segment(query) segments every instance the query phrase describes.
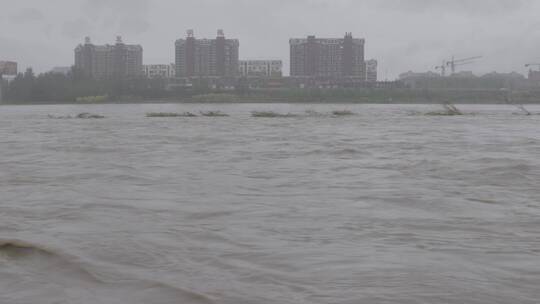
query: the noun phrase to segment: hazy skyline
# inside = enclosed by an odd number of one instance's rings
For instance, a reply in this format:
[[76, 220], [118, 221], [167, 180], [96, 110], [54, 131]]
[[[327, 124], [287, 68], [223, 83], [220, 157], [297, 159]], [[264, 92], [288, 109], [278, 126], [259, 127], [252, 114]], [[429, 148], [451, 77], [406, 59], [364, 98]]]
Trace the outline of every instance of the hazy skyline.
[[456, 0], [452, 1], [440, 0], [365, 0], [278, 0], [274, 1], [252, 0], [186, 0], [182, 1], [164, 0], [24, 0], [17, 2], [0, 0], [0, 59], [19, 61], [20, 71], [31, 65], [37, 72], [47, 71], [56, 66], [68, 66], [73, 64], [73, 49], [89, 35], [96, 44], [114, 43], [115, 36], [121, 35], [126, 43], [141, 44], [144, 48], [144, 64], [174, 62], [174, 40], [185, 36], [186, 29], [194, 29], [197, 37], [215, 37], [217, 28], [223, 28], [227, 37], [240, 39], [240, 59], [264, 58], [282, 59], [288, 75], [289, 53], [288, 38], [315, 35], [321, 37], [340, 37], [351, 31], [355, 37], [366, 39], [366, 59], [376, 58], [379, 62], [379, 79], [392, 78], [407, 70], [426, 71], [453, 55], [457, 57], [484, 56], [481, 61], [463, 69], [483, 73], [494, 71], [526, 73], [525, 62], [540, 62], [540, 21], [537, 17], [540, 2], [532, 0]]

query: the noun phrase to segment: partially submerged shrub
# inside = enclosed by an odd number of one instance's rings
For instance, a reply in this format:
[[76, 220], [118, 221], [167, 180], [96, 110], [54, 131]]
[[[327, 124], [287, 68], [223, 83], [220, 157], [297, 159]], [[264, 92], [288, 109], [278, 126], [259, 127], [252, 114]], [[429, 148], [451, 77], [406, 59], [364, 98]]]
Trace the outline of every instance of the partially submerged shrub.
[[155, 113], [148, 113], [147, 112], [146, 117], [178, 117], [182, 115], [178, 113], [171, 113], [157, 112]]
[[318, 112], [314, 110], [306, 110], [305, 113], [307, 116], [311, 116], [318, 117], [325, 116], [325, 114]]
[[270, 111], [255, 111], [251, 113], [252, 115], [252, 117], [265, 118], [287, 118], [298, 117], [298, 115], [292, 114], [290, 113], [286, 114], [282, 114]]
[[449, 114], [456, 115], [463, 115], [463, 114], [457, 107], [452, 104], [446, 103], [447, 104], [443, 104], [443, 106]]
[[62, 116], [48, 115], [48, 118], [53, 119], [102, 119], [106, 117], [104, 116], [95, 114], [87, 113], [81, 113], [75, 116], [68, 115], [66, 116]]
[[444, 111], [438, 112], [432, 112], [426, 113], [426, 115], [431, 116], [457, 116], [464, 115], [457, 107], [452, 104], [448, 103], [446, 103], [442, 105], [444, 109]]
[[207, 117], [228, 117], [229, 115], [219, 111], [209, 111], [207, 112], [200, 112], [201, 115]]
[[524, 105], [520, 104], [513, 104], [526, 115], [529, 116], [533, 114], [525, 108]]
[[334, 111], [333, 110], [332, 115], [337, 116], [349, 116], [354, 115], [356, 114], [348, 110], [342, 110], [340, 111]]
[[79, 113], [76, 118], [83, 119], [101, 119], [105, 118], [104, 116], [95, 114], [87, 113]]
[[48, 118], [53, 119], [73, 119], [74, 117], [69, 115], [65, 116], [58, 116], [49, 114], [48, 117]]
[[169, 117], [196, 117], [198, 116], [194, 114], [189, 112], [179, 113], [172, 113], [160, 112], [156, 112], [154, 113], [148, 113], [147, 112], [146, 117], [153, 118], [160, 117], [164, 118]]

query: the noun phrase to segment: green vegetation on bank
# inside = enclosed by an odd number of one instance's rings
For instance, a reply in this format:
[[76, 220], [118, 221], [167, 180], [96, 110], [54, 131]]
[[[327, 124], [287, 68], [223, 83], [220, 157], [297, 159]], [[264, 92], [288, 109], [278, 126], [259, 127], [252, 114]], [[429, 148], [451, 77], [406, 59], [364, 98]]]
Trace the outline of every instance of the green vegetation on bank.
[[235, 102], [238, 98], [238, 96], [233, 94], [225, 93], [210, 93], [206, 94], [194, 95], [190, 98], [190, 101], [194, 102], [209, 103], [226, 103]]
[[517, 104], [540, 103], [540, 88], [535, 91], [508, 91], [496, 89], [422, 89], [392, 88], [306, 88], [286, 87], [271, 89], [252, 89], [239, 85], [237, 90], [223, 90], [211, 88], [209, 84], [202, 82], [190, 87], [180, 87], [170, 86], [169, 80], [160, 78], [152, 79], [141, 78], [125, 79], [92, 79], [74, 68], [69, 74], [46, 73], [36, 76], [30, 69], [19, 75], [10, 83], [2, 82], [3, 103], [15, 104], [86, 103], [106, 103], [173, 102], [213, 103], [230, 103], [234, 102], [249, 103], [281, 102], [292, 103], [430, 103], [447, 104], [478, 103], [501, 104], [508, 103]]
[[388, 88], [347, 88], [325, 89], [309, 89], [290, 88], [286, 89], [264, 90], [251, 90], [236, 99], [241, 102], [276, 102], [305, 103], [373, 103], [384, 104], [409, 103], [444, 104], [448, 103], [461, 104], [472, 104], [477, 103], [492, 104], [519, 103], [523, 104], [530, 103], [540, 103], [540, 89], [537, 91], [515, 91], [511, 93], [512, 97], [508, 97], [508, 92], [494, 89], [482, 90], [432, 89], [434, 90], [420, 89]]
[[6, 103], [24, 104], [25, 103], [102, 103], [129, 100], [141, 101], [149, 99], [158, 99], [171, 97], [165, 89], [167, 82], [163, 79], [148, 79], [144, 78], [126, 79], [94, 79], [75, 69], [67, 74], [55, 73], [46, 73], [36, 76], [30, 69], [23, 73], [19, 74], [11, 83], [2, 82], [2, 100]]
[[109, 100], [109, 96], [108, 95], [104, 95], [102, 96], [94, 96], [78, 97], [76, 98], [76, 102], [79, 103], [103, 103], [108, 101]]

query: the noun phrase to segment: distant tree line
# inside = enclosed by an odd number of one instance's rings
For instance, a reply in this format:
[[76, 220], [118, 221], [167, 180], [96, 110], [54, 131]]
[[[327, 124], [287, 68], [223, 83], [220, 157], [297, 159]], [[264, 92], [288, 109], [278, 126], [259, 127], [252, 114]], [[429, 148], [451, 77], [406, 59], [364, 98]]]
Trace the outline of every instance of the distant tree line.
[[272, 101], [295, 102], [334, 102], [338, 101], [364, 103], [402, 103], [415, 102], [438, 103], [444, 102], [461, 103], [508, 103], [509, 98], [515, 102], [528, 103], [540, 103], [540, 90], [515, 91], [508, 93], [495, 89], [455, 89], [419, 88], [415, 89], [399, 88], [339, 88], [329, 89], [284, 87], [276, 89], [251, 89], [245, 79], [238, 79], [234, 86], [235, 90], [215, 88], [208, 80], [202, 78], [194, 81], [191, 86], [176, 86], [167, 79], [161, 78], [150, 79], [143, 77], [124, 79], [113, 78], [103, 79], [95, 79], [80, 70], [74, 68], [67, 74], [48, 72], [36, 76], [30, 68], [18, 75], [8, 84], [5, 80], [1, 82], [2, 102], [19, 104], [30, 103], [74, 103], [156, 100], [166, 99], [199, 102], [263, 102]]
[[16, 76], [9, 84], [3, 83], [3, 100], [9, 102], [21, 103], [60, 102], [75, 102], [79, 97], [98, 96], [108, 96], [112, 100], [126, 96], [136, 97], [144, 99], [156, 99], [168, 97], [170, 93], [166, 91], [167, 80], [159, 78], [151, 79], [144, 77], [125, 79], [95, 79], [88, 76], [84, 73], [76, 68], [72, 68], [70, 72], [66, 74], [49, 72], [37, 75], [33, 73], [32, 69], [28, 69], [24, 72]]

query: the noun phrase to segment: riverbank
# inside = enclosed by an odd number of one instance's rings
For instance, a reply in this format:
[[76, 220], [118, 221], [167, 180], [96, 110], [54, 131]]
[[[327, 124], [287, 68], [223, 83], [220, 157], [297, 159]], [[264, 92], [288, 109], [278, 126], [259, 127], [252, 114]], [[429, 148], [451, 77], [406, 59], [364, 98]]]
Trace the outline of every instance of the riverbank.
[[105, 99], [95, 100], [91, 98], [80, 98], [76, 100], [13, 101], [5, 101], [1, 104], [17, 105], [68, 104], [113, 104], [182, 103], [283, 103], [292, 104], [297, 103], [301, 104], [305, 103], [338, 104], [342, 103], [353, 104], [439, 104], [443, 103], [464, 104], [505, 104], [509, 103], [524, 104], [540, 104], [540, 91], [516, 91], [509, 93], [503, 90], [424, 90], [402, 89], [288, 89], [286, 90], [254, 90], [240, 93], [236, 92], [216, 92], [204, 94], [194, 94], [183, 96], [173, 96], [176, 94], [163, 98], [148, 98], [132, 96], [109, 97]]

